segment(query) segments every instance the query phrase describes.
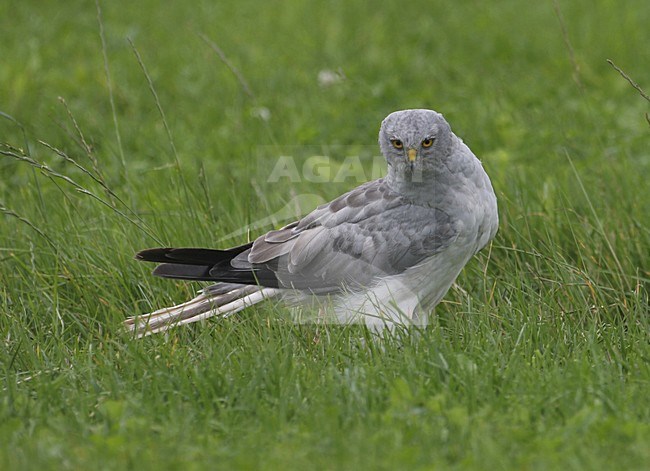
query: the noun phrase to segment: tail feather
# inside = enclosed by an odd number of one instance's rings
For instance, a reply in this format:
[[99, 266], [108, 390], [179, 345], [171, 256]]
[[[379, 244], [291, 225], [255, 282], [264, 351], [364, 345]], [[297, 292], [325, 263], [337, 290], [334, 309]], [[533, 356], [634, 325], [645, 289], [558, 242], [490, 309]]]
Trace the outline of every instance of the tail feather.
[[226, 284], [225, 288], [218, 285], [206, 288], [195, 298], [185, 303], [155, 311], [151, 313], [127, 318], [124, 323], [127, 330], [135, 333], [138, 338], [167, 330], [176, 326], [195, 322], [216, 316], [225, 318], [243, 309], [280, 294], [280, 290], [273, 288], [266, 288], [258, 286]]

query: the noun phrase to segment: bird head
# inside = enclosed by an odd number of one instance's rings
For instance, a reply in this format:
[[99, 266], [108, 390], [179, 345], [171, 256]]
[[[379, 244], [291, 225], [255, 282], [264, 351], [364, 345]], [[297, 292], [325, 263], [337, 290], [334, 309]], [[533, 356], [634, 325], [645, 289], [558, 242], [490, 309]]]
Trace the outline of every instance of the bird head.
[[432, 110], [418, 109], [395, 111], [383, 120], [379, 133], [379, 143], [381, 151], [388, 163], [390, 171], [406, 180], [415, 181], [434, 170], [451, 154], [453, 139], [451, 128], [442, 115]]

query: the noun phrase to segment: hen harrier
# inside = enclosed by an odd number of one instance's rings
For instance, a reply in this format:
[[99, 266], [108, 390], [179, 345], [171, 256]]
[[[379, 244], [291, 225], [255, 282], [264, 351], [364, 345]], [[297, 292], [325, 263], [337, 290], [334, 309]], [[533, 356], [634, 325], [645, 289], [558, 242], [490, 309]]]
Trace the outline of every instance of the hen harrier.
[[455, 135], [442, 115], [430, 109], [396, 111], [383, 120], [379, 133], [379, 145], [388, 165], [387, 176], [364, 184], [319, 207], [298, 221], [264, 234], [251, 243], [224, 250], [196, 248], [158, 248], [143, 250], [136, 255], [136, 259], [160, 263], [152, 273], [161, 277], [218, 282], [200, 291], [200, 295], [186, 303], [126, 319], [126, 326], [140, 336], [215, 316], [225, 317], [268, 298], [280, 297], [293, 303], [326, 299], [334, 319], [340, 322], [363, 322], [374, 330], [399, 325], [424, 324], [430, 311], [442, 299], [465, 264], [494, 237], [498, 226], [497, 202], [491, 183], [480, 162], [466, 145]]

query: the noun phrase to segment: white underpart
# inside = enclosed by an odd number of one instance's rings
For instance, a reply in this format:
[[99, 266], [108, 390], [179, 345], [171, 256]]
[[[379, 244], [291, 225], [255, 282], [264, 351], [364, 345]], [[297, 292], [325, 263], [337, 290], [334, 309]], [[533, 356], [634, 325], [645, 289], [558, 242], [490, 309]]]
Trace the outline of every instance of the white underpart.
[[[471, 231], [474, 236], [459, 237], [445, 250], [406, 270], [401, 274], [384, 277], [368, 289], [354, 292], [350, 291], [328, 298], [310, 296], [291, 290], [244, 285], [221, 294], [211, 294], [209, 288], [190, 301], [143, 315], [129, 318], [125, 323], [127, 328], [139, 337], [165, 331], [177, 326], [197, 322], [213, 317], [226, 318], [248, 307], [270, 298], [279, 296], [291, 304], [305, 304], [313, 306], [314, 299], [320, 308], [317, 320], [342, 324], [361, 323], [378, 334], [385, 329], [392, 330], [397, 326], [425, 326], [432, 309], [445, 295], [464, 266], [484, 242]], [[317, 319], [307, 316], [313, 321]]]
[[456, 243], [443, 252], [429, 258], [420, 264], [410, 268], [400, 274], [386, 277], [380, 280], [370, 289], [355, 293], [350, 293], [337, 297], [334, 308], [335, 314], [340, 323], [364, 323], [375, 332], [385, 328], [392, 329], [396, 326], [426, 325], [431, 310], [445, 295], [464, 266], [474, 253], [473, 244], [460, 244]]

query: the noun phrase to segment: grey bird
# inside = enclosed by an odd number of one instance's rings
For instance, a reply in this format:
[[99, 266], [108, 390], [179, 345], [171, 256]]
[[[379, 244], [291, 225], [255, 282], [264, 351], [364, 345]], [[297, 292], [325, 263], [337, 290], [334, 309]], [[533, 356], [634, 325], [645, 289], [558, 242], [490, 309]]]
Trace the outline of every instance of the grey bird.
[[468, 147], [455, 135], [442, 115], [432, 110], [414, 109], [393, 112], [383, 120], [379, 133], [379, 145], [389, 167], [386, 177], [368, 182], [319, 207], [301, 219], [257, 238], [254, 242], [224, 250], [193, 248], [157, 248], [140, 251], [135, 257], [140, 260], [160, 263], [152, 273], [161, 277], [218, 282], [201, 291], [197, 297], [186, 303], [130, 318], [125, 321], [126, 327], [141, 336], [215, 316], [226, 317], [268, 298], [280, 297], [293, 305], [318, 305], [319, 316], [342, 323], [361, 322], [377, 332], [397, 326], [424, 325], [434, 306], [440, 302], [466, 263], [495, 236], [498, 226], [497, 200], [492, 185], [480, 162]]

